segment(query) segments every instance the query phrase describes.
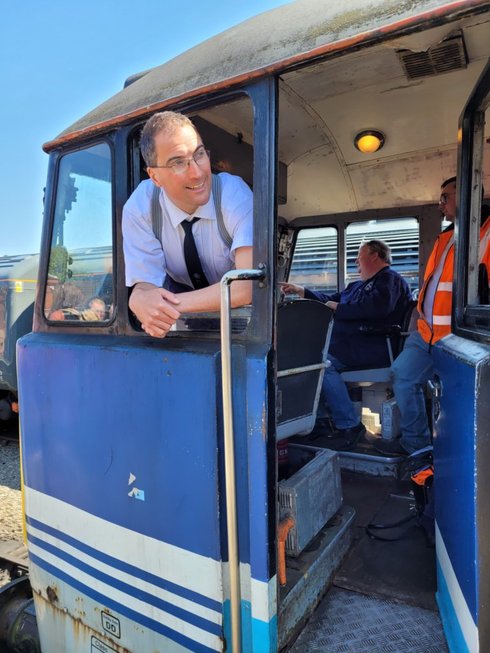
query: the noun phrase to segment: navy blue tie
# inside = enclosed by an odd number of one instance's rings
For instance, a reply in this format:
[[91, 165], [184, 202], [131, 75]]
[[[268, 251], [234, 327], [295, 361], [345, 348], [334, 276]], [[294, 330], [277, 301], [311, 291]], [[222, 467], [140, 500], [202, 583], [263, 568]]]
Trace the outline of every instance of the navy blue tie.
[[204, 273], [197, 250], [191, 226], [201, 218], [195, 216], [191, 221], [185, 220], [180, 223], [185, 233], [183, 250], [185, 262], [191, 283], [195, 289], [201, 289], [209, 286], [209, 283]]

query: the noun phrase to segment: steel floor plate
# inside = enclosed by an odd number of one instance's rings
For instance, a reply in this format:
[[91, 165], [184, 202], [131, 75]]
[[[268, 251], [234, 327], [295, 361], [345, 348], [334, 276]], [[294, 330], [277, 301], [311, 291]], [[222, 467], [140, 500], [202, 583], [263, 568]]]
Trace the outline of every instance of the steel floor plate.
[[448, 651], [438, 613], [425, 609], [371, 597], [339, 588], [332, 587], [320, 604], [297, 640], [288, 650], [292, 653], [447, 653]]

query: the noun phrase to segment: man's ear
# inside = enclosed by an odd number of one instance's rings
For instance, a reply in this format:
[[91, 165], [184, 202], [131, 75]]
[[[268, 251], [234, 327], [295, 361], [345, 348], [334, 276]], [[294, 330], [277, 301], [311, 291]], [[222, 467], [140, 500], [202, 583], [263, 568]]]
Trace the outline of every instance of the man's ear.
[[147, 167], [146, 170], [149, 177], [154, 184], [158, 187], [160, 186], [156, 178], [156, 174], [154, 168], [150, 167]]

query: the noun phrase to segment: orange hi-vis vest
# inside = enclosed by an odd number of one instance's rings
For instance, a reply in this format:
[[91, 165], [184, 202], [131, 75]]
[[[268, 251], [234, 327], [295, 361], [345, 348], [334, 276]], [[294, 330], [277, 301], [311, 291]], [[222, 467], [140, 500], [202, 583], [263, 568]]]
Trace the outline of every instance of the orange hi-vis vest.
[[[437, 239], [428, 261], [424, 276], [424, 283], [418, 298], [418, 310], [421, 316], [418, 320], [417, 325], [418, 330], [425, 342], [433, 344], [451, 332], [451, 320], [454, 256], [454, 244], [450, 245], [449, 249], [446, 249], [454, 233], [452, 228], [441, 233]], [[432, 327], [424, 315], [423, 308], [428, 283], [438, 267], [444, 253], [446, 258], [442, 263], [442, 269], [433, 301], [432, 312]], [[485, 264], [490, 277], [490, 247], [489, 243], [490, 235], [490, 218], [485, 223], [480, 229], [480, 262]]]

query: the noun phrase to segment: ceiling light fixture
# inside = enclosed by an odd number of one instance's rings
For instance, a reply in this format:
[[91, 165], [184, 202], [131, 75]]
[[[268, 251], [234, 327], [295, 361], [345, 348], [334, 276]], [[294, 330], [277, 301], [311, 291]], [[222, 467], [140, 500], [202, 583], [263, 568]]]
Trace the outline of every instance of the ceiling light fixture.
[[365, 130], [358, 133], [354, 140], [355, 147], [362, 153], [375, 153], [383, 147], [385, 141], [385, 137], [383, 133], [377, 130]]

